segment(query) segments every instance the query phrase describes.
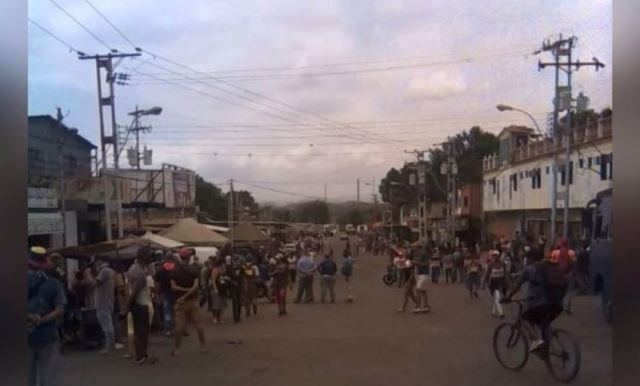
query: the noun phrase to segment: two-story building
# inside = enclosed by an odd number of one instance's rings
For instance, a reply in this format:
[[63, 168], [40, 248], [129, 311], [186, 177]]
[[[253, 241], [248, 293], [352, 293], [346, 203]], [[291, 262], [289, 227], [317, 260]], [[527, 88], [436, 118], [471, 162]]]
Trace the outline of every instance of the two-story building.
[[[83, 236], [83, 227], [78, 225], [78, 211], [87, 204], [76, 200], [67, 200], [66, 193], [62, 187], [67, 179], [90, 177], [92, 172], [91, 167], [92, 153], [97, 147], [79, 134], [77, 129], [70, 128], [48, 115], [38, 115], [28, 117], [28, 246], [38, 245], [47, 248], [59, 247], [63, 245], [76, 245]], [[66, 203], [64, 217], [61, 210], [63, 199]], [[67, 238], [63, 244], [63, 233]]]
[[[485, 157], [483, 161], [483, 219], [488, 238], [511, 237], [518, 231], [535, 236], [543, 234], [550, 239], [551, 221], [552, 186], [554, 156], [562, 157], [565, 151], [563, 138], [552, 139], [547, 137], [534, 139], [533, 130], [525, 127], [510, 126], [504, 129], [499, 135], [500, 145], [500, 153]], [[570, 238], [578, 238], [583, 234], [582, 223], [587, 204], [598, 192], [612, 187], [612, 164], [613, 160], [611, 116], [592, 121], [571, 130], [571, 155], [566, 167], [561, 165], [558, 169], [558, 191], [563, 193], [565, 184], [570, 184], [569, 217]], [[558, 200], [556, 220], [556, 229], [561, 233], [563, 218], [563, 202]]]

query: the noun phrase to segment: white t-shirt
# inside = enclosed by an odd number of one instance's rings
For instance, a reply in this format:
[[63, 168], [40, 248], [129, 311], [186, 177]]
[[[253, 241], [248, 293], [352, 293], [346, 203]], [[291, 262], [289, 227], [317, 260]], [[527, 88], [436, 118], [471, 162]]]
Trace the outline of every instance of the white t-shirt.
[[155, 284], [153, 279], [151, 275], [147, 275], [146, 278], [147, 284], [145, 288], [141, 291], [139, 293], [137, 297], [136, 302], [141, 305], [145, 305], [147, 306], [151, 304], [152, 303], [151, 296], [151, 289], [155, 287]]

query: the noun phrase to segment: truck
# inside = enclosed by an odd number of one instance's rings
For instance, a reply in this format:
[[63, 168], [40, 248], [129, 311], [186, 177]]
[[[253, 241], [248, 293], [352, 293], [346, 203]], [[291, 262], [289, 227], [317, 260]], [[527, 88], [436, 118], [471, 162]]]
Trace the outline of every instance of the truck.
[[595, 294], [600, 296], [603, 316], [606, 322], [611, 323], [613, 315], [612, 264], [612, 239], [613, 235], [612, 224], [612, 189], [608, 189], [597, 193], [595, 198], [589, 201], [587, 205], [585, 222], [586, 227], [585, 231], [588, 241], [588, 251], [590, 260], [589, 267], [589, 284], [591, 291]]

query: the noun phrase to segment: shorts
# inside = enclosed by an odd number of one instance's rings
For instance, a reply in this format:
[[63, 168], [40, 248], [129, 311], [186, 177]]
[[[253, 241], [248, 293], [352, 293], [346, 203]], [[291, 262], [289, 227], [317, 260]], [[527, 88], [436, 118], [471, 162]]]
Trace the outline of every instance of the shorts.
[[536, 325], [540, 325], [549, 324], [559, 316], [563, 310], [563, 306], [559, 304], [546, 304], [534, 307], [525, 310], [522, 315], [522, 319]]
[[429, 275], [423, 274], [419, 274], [418, 276], [417, 274], [416, 284], [415, 288], [418, 290], [422, 290], [425, 291], [427, 290], [428, 276]]
[[186, 322], [190, 320], [193, 324], [199, 322], [199, 312], [200, 308], [197, 299], [189, 299], [191, 300], [186, 300], [181, 303], [176, 303], [174, 307], [175, 313], [175, 325], [177, 331], [183, 331], [186, 326]]

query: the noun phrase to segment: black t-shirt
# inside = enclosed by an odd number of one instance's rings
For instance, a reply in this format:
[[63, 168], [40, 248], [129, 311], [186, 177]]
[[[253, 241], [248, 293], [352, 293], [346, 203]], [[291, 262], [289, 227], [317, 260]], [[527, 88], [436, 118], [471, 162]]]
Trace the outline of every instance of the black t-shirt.
[[[191, 288], [196, 280], [198, 279], [199, 273], [196, 267], [184, 264], [178, 264], [170, 273], [170, 278], [175, 281], [175, 284], [181, 287], [186, 288]], [[173, 294], [178, 298], [184, 295], [186, 291], [177, 290], [173, 290]], [[195, 290], [189, 298], [190, 299], [196, 298], [198, 296], [198, 292]]]
[[170, 277], [171, 272], [166, 270], [164, 267], [159, 267], [156, 272], [155, 278], [158, 283], [158, 287], [159, 291], [163, 294], [167, 294], [171, 292]]

